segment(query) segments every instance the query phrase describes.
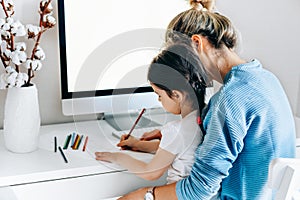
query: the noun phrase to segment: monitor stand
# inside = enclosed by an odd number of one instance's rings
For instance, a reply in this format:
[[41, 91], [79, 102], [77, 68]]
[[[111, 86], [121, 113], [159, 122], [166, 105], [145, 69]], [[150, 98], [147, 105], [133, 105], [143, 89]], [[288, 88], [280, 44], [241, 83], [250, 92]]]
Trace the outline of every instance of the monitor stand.
[[[108, 124], [118, 131], [125, 130], [130, 130], [138, 117], [139, 113], [140, 112], [129, 112], [131, 113], [112, 114], [104, 114], [104, 120], [106, 120]], [[160, 126], [161, 124], [158, 123], [151, 120], [144, 116], [143, 115], [137, 124], [135, 128]], [[143, 114], [146, 115], [148, 114]]]

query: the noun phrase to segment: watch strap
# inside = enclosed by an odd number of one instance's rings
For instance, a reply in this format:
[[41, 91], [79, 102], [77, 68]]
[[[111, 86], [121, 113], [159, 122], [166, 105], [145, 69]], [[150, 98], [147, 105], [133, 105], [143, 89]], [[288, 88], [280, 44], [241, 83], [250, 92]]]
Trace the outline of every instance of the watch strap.
[[153, 200], [155, 200], [155, 190], [156, 186], [152, 187], [151, 187], [147, 189], [147, 193], [151, 193], [153, 196]]

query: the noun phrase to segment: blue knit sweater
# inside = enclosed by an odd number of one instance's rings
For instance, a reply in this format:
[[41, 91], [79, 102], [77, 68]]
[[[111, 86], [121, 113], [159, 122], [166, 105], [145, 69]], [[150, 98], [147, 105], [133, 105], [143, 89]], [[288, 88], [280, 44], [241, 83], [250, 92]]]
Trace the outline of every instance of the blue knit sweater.
[[198, 199], [205, 200], [210, 199], [218, 190], [221, 199], [264, 199], [262, 200], [272, 199], [272, 195], [267, 188], [268, 167], [271, 160], [278, 157], [295, 157], [295, 139], [296, 135], [294, 121], [288, 100], [282, 87], [277, 78], [271, 73], [263, 68], [258, 60], [252, 60], [254, 61], [236, 66], [225, 77], [223, 87], [211, 99], [208, 106], [208, 111], [204, 119], [204, 126], [206, 133], [203, 143], [198, 148], [196, 152], [196, 159], [191, 172], [190, 176], [176, 183], [176, 191], [178, 199], [191, 200]]

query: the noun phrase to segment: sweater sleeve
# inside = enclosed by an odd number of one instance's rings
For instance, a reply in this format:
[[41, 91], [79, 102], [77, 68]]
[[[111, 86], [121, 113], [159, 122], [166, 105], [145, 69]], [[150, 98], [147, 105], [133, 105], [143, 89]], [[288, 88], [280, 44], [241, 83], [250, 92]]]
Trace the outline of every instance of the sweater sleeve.
[[218, 191], [223, 178], [228, 177], [228, 172], [243, 147], [243, 138], [245, 137], [246, 131], [245, 123], [243, 119], [244, 112], [239, 109], [238, 113], [234, 107], [236, 104], [232, 104], [228, 101], [217, 104], [217, 106], [212, 107], [210, 112], [208, 112], [205, 118], [204, 123], [205, 128], [209, 134], [206, 135], [204, 139], [203, 144], [199, 146], [196, 152], [196, 158], [190, 176], [176, 183], [176, 191], [178, 199], [208, 199], [214, 196]]

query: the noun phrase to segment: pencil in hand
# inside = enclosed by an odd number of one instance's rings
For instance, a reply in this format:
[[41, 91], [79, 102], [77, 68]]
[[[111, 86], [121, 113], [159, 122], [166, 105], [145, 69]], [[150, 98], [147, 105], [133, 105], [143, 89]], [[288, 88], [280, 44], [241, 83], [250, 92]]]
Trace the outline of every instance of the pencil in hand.
[[135, 127], [139, 121], [146, 110], [147, 109], [143, 108], [135, 122], [129, 132], [125, 137], [125, 140], [127, 140], [130, 136]]

